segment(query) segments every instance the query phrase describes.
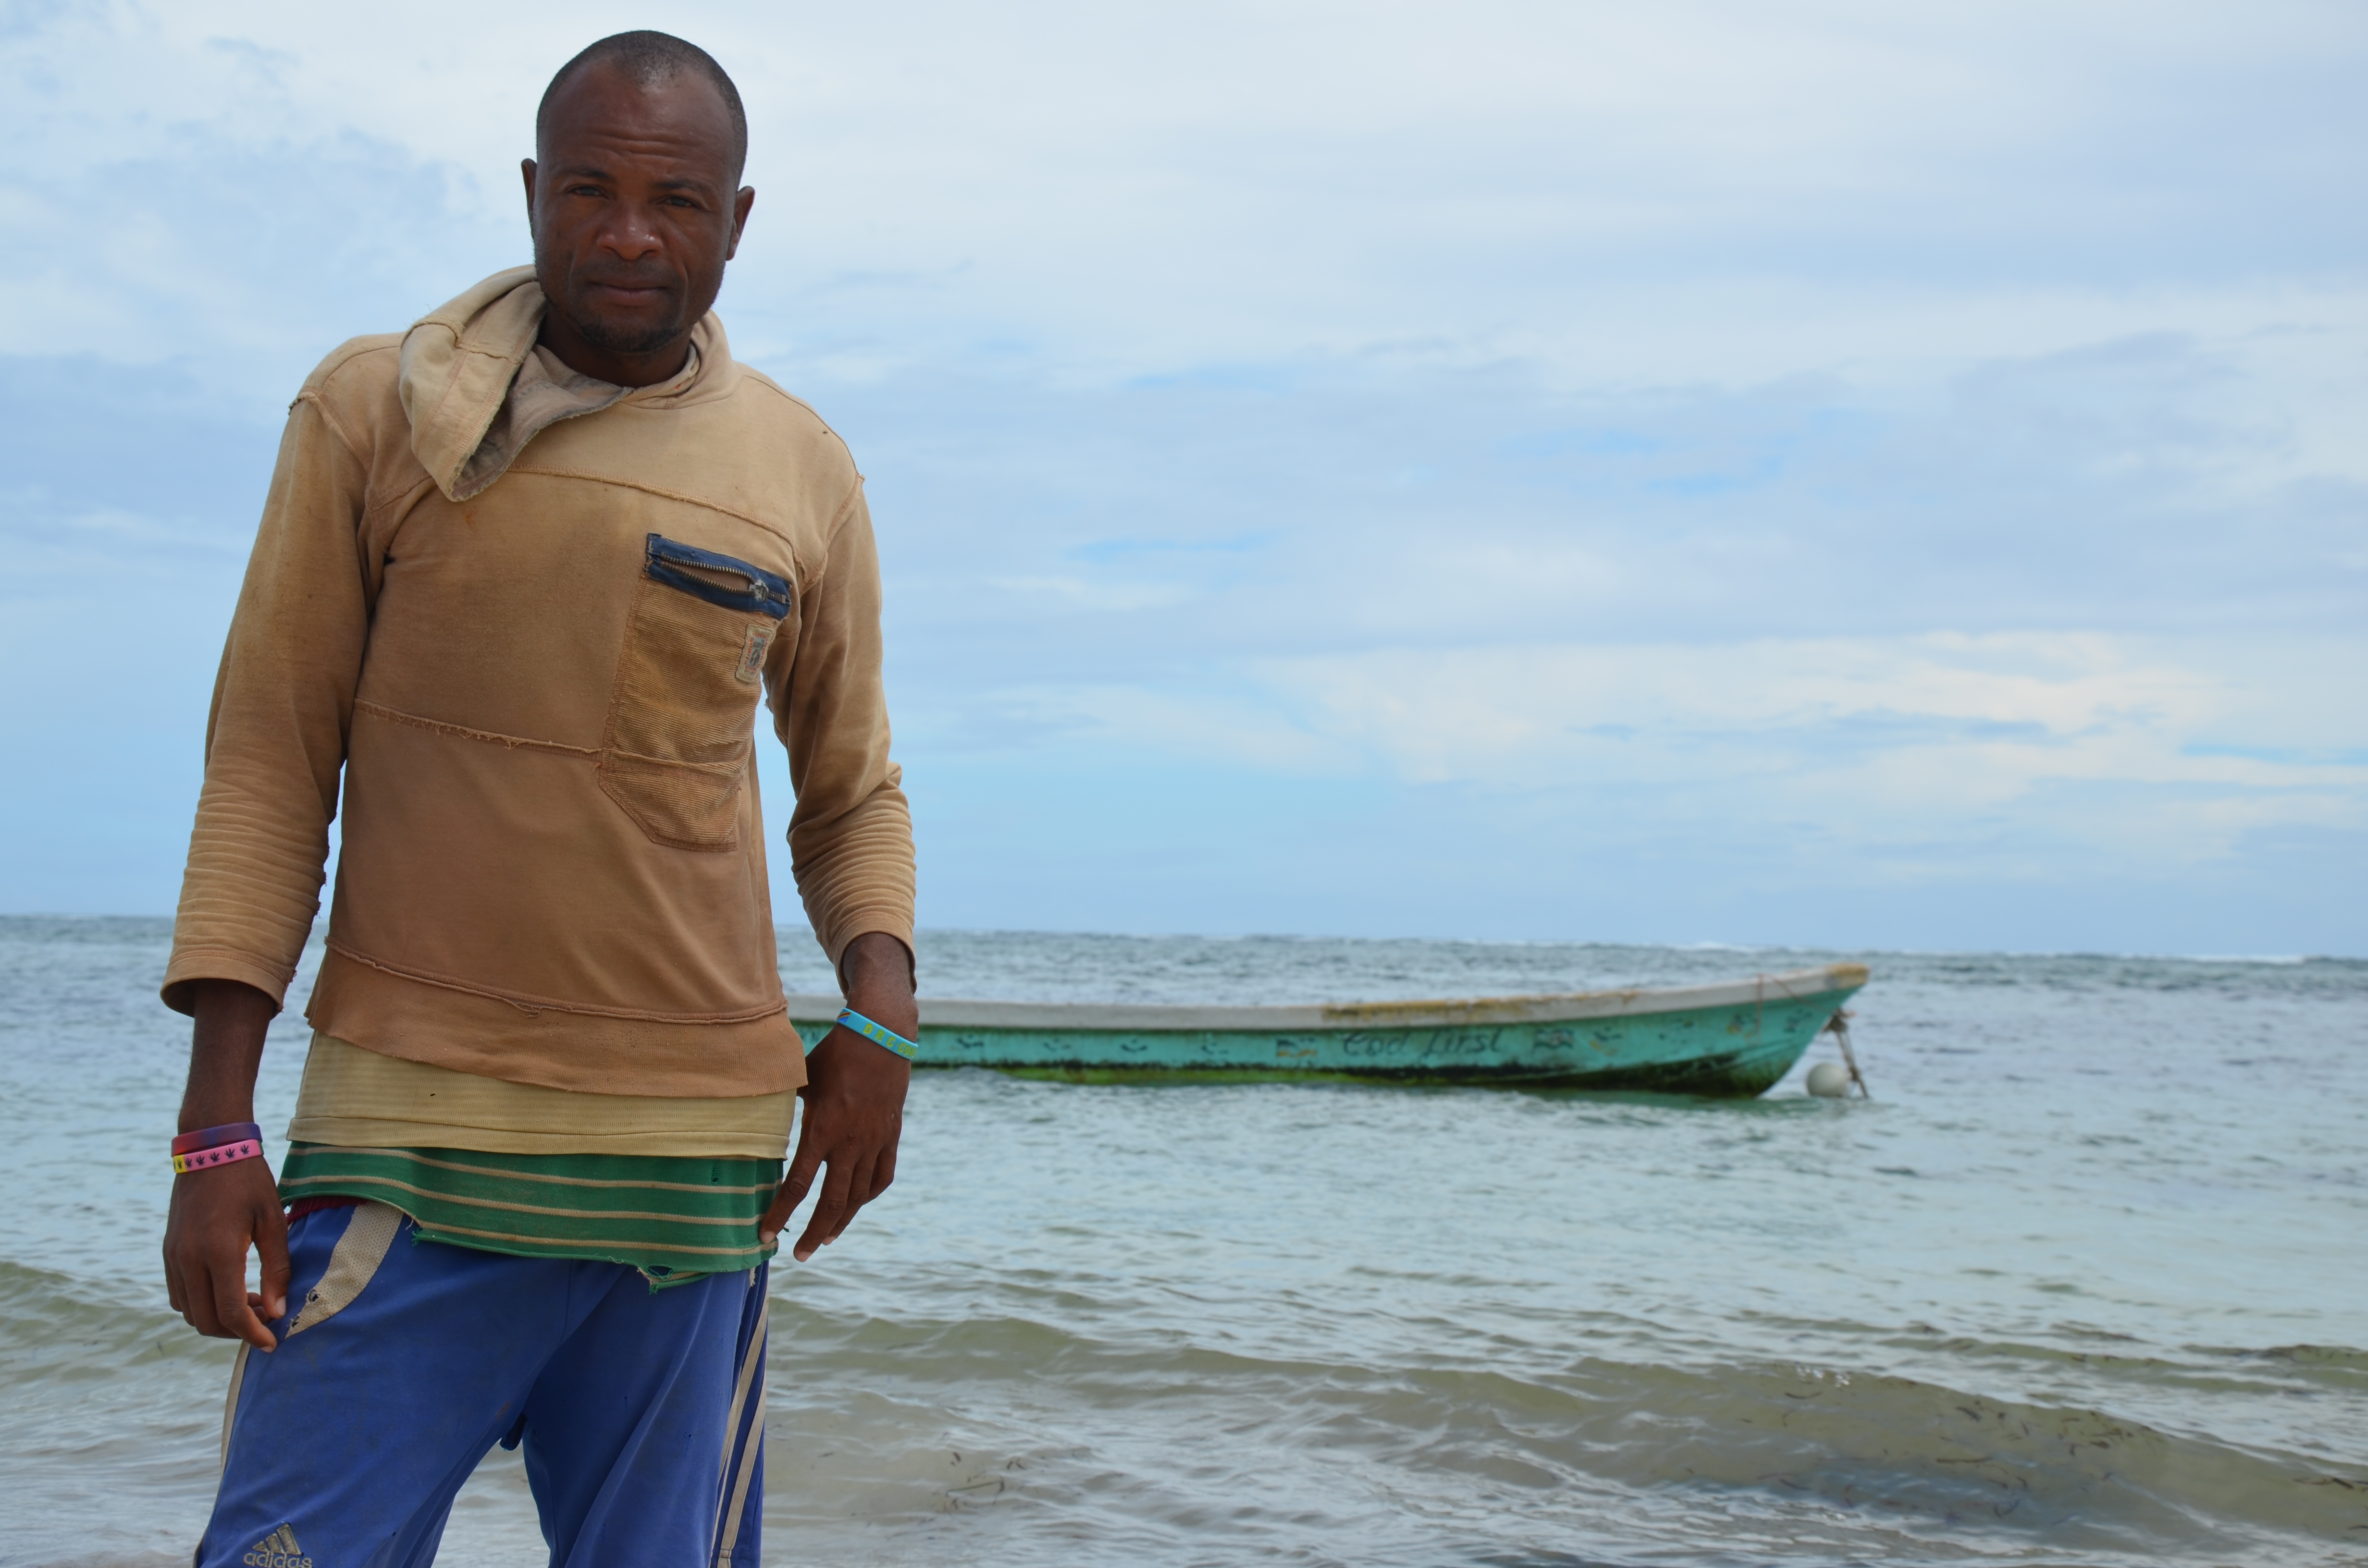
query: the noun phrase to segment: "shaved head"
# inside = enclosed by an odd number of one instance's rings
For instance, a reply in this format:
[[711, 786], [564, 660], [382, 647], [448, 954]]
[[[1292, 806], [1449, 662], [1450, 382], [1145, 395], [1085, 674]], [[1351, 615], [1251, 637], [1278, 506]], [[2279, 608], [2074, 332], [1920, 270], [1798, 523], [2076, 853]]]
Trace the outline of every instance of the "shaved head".
[[592, 43], [561, 67], [549, 84], [538, 108], [536, 128], [538, 149], [541, 147], [555, 100], [570, 79], [594, 65], [612, 69], [643, 89], [655, 88], [687, 74], [708, 81], [721, 98], [733, 130], [731, 176], [735, 183], [745, 165], [748, 138], [745, 108], [734, 84], [713, 56], [681, 38], [654, 30], [637, 30], [612, 35]]
[[521, 162], [539, 280], [548, 304], [540, 340], [572, 369], [596, 379], [630, 386], [651, 385], [677, 372], [690, 353], [690, 334], [712, 306], [757, 193], [737, 184], [746, 151], [746, 122], [735, 88], [710, 55], [679, 39], [657, 32], [633, 32], [602, 40], [559, 71], [537, 112], [537, 157]]

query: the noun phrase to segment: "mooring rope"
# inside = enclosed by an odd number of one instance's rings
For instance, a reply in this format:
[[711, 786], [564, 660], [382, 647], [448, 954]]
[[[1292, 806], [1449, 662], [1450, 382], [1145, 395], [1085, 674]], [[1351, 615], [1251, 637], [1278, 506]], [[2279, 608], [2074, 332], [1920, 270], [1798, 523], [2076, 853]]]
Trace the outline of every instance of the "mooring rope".
[[1850, 1041], [1848, 1020], [1853, 1015], [1847, 1009], [1837, 1009], [1820, 1032], [1831, 1032], [1835, 1034], [1850, 1077], [1862, 1097], [1871, 1099], [1871, 1093], [1856, 1061]]

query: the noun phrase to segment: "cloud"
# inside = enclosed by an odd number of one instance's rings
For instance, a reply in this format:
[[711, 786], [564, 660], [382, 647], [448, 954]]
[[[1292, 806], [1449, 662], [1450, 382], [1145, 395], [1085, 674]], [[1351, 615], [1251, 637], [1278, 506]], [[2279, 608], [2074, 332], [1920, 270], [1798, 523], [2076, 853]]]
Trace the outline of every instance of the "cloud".
[[[2046, 920], [2064, 942], [2368, 950], [2353, 884], [2368, 862], [2356, 687], [2368, 664], [2368, 206], [2329, 198], [2362, 185], [2368, 26], [2343, 3], [1877, 6], [1859, 0], [1438, 6], [1321, 0], [1154, 12], [1041, 0], [996, 9], [917, 3], [831, 10], [689, 3], [668, 16], [736, 73], [753, 116], [757, 218], [721, 305], [736, 350], [814, 400], [855, 445], [882, 536], [900, 746], [923, 817], [926, 917], [971, 923], [1571, 934], [1551, 887], [1620, 885], [1592, 935], [1910, 937], [2017, 947]], [[584, 40], [644, 19], [620, 5], [355, 8], [192, 2], [14, 6], [0, 29], [1, 187], [28, 234], [0, 327], [0, 722], [116, 783], [19, 777], [0, 802], [52, 831], [0, 863], [14, 907], [169, 907], [210, 674], [287, 397], [337, 340], [401, 325], [525, 250], [516, 174], [543, 79]]]
[[[1171, 13], [1039, 2], [998, 13], [936, 2], [848, 11], [685, 4], [671, 17], [738, 72], [754, 117], [757, 222], [727, 301], [750, 349], [768, 355], [860, 345], [906, 365], [1014, 343], [1046, 362], [1117, 375], [1433, 339], [1472, 358], [1515, 354], [1581, 377], [1768, 375], [1845, 359], [2029, 353], [2163, 324], [2209, 332], [2233, 295], [2252, 311], [2296, 289], [2356, 296], [2368, 218], [2326, 194], [2357, 184], [2362, 28], [2343, 4], [2267, 0], [2238, 19], [2213, 6], [1876, 5], [1695, 0], [1643, 12], [1610, 5], [1223, 5]], [[250, 276], [306, 294], [335, 258], [402, 273], [406, 289], [359, 300], [398, 323], [521, 244], [516, 169], [543, 78], [582, 40], [632, 18], [624, 6], [414, 6], [375, 11], [195, 0], [163, 11], [101, 3], [58, 10], [0, 49], [14, 98], [15, 160], [33, 191], [85, 217], [127, 166], [171, 163], [194, 207], [264, 222], [256, 244], [186, 246], [176, 265], [234, 293]], [[378, 164], [322, 182], [272, 160], [363, 158]], [[208, 222], [190, 210], [157, 232], [195, 240]], [[232, 321], [195, 316], [179, 332], [212, 339]]]
[[[986, 389], [956, 379], [909, 377], [831, 390], [822, 400], [867, 458], [895, 574], [900, 656], [933, 679], [1037, 679], [1054, 670], [1165, 669], [1183, 649], [1243, 657], [1368, 649], [2064, 631], [2170, 635], [2206, 628], [2349, 632], [2368, 610], [2368, 578], [2351, 562], [2368, 528], [2368, 493], [2354, 449], [2324, 438], [2337, 408], [2368, 420], [2368, 378], [2292, 377], [2286, 339], [2205, 342], [2157, 335], [2021, 360], [1995, 360], [1908, 391], [1830, 376], [1736, 388], [1682, 387], [1561, 393], [1522, 365], [1364, 371], [1327, 361], [1278, 369], [1270, 385], [1181, 382], [1081, 392], [1011, 379]], [[1067, 583], [1070, 603], [1014, 604], [981, 583]], [[2368, 331], [2328, 332], [2312, 355], [2368, 350]], [[1094, 591], [1137, 614], [1096, 615]], [[1254, 551], [1209, 548], [1250, 535]], [[1058, 430], [1053, 449], [1024, 433]]]
[[[2243, 744], [2199, 738], [2226, 733], [2326, 734], [2317, 714], [2342, 703], [2356, 676], [2351, 642], [2285, 644], [2269, 660], [2254, 643], [2232, 662], [2253, 664], [2250, 680], [2229, 674], [2229, 650], [2087, 634], [1930, 635], [1917, 638], [1766, 640], [1725, 645], [1618, 644], [1402, 650], [1251, 663], [1237, 679], [1024, 687], [996, 694], [996, 712], [1013, 716], [1025, 746], [1053, 732], [1110, 750], [1340, 779], [1378, 777], [1396, 784], [1559, 790], [1582, 802], [1625, 791], [1657, 790], [1652, 817], [1745, 815], [1824, 822], [1832, 840], [1872, 849], [1907, 835], [1936, 844], [1967, 822], [2015, 812], [2033, 820], [2050, 789], [2106, 784], [2157, 797], [2147, 821], [2058, 824], [2068, 837], [2159, 863], [2235, 855], [2247, 835], [2273, 825], [2368, 830], [2368, 749]], [[996, 724], [974, 724], [962, 740], [986, 750], [1012, 744]]]

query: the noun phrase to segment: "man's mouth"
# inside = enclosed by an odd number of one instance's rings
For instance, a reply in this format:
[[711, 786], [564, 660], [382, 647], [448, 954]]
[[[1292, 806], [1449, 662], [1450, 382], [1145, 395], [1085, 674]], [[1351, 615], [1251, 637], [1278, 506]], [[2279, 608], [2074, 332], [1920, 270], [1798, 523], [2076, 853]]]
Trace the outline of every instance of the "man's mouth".
[[588, 281], [587, 290], [597, 297], [603, 297], [621, 303], [637, 304], [647, 303], [666, 296], [671, 290], [664, 284], [599, 280]]

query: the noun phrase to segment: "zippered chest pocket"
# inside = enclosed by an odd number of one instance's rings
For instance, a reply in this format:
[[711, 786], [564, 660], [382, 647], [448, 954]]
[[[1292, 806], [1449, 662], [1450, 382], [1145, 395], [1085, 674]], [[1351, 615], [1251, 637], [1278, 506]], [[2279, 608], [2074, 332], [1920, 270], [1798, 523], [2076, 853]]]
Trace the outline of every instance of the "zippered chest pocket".
[[736, 850], [737, 801], [751, 750], [753, 720], [768, 655], [796, 605], [790, 581], [749, 562], [652, 534], [646, 537], [644, 558], [620, 656], [598, 767], [601, 788], [655, 843], [692, 851]]

